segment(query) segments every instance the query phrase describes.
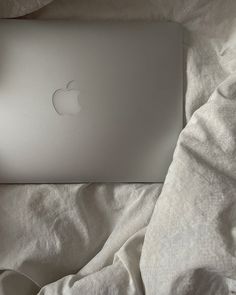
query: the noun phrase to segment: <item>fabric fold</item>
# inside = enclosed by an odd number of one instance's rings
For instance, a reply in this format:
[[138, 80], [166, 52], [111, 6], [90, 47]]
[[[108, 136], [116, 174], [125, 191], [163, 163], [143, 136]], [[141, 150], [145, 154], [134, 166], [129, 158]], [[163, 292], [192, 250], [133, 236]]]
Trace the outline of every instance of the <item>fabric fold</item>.
[[[225, 295], [229, 293], [226, 283], [227, 277], [236, 280], [236, 234], [236, 220], [235, 216], [236, 204], [236, 164], [235, 160], [236, 152], [236, 75], [232, 75], [217, 88], [207, 103], [196, 111], [185, 128], [180, 135], [171, 165], [165, 182], [146, 233], [141, 260], [141, 272], [147, 294], [161, 294], [165, 295], [178, 294]], [[196, 279], [200, 280], [198, 284], [193, 283]], [[209, 278], [201, 280], [198, 276]]]

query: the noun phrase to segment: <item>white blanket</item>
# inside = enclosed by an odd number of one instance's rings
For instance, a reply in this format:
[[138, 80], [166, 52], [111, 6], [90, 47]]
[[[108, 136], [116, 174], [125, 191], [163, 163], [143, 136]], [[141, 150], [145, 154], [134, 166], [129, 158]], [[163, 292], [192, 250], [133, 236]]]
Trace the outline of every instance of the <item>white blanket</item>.
[[0, 186], [0, 268], [4, 270], [0, 275], [0, 294], [34, 295], [115, 294], [181, 295], [218, 295], [235, 294], [236, 290], [236, 221], [236, 76], [236, 0], [122, 0], [118, 1], [106, 0], [55, 0], [49, 5], [27, 17], [34, 18], [126, 19], [166, 19], [182, 23], [185, 29], [186, 91], [186, 117], [187, 125], [180, 136], [171, 166], [167, 175], [164, 185], [152, 184], [115, 185], [111, 184], [95, 185], [40, 185]]

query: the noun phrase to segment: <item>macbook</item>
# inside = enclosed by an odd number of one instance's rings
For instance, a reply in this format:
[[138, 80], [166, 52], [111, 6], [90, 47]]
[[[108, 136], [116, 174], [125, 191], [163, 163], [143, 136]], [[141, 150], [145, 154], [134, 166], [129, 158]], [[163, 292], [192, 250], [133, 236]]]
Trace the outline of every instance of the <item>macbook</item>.
[[183, 126], [183, 90], [182, 31], [179, 24], [135, 21], [125, 22], [92, 22], [13, 20], [0, 20], [0, 183], [67, 183], [90, 182], [163, 182], [172, 158], [178, 136]]

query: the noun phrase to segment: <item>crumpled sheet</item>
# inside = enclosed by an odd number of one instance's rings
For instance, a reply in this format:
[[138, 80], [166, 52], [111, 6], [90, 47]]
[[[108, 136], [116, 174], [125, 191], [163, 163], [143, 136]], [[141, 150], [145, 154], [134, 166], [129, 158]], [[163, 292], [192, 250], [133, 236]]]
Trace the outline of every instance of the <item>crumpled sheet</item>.
[[183, 295], [218, 295], [235, 294], [236, 288], [236, 106], [236, 0], [123, 0], [119, 1], [105, 0], [56, 0], [50, 4], [26, 18], [125, 19], [151, 19], [172, 20], [183, 24], [185, 31], [184, 35], [186, 82], [186, 120], [187, 124], [179, 138], [173, 159], [164, 184], [124, 184], [40, 185], [0, 186], [0, 268], [7, 270], [0, 273], [0, 294], [35, 295], [114, 294]]

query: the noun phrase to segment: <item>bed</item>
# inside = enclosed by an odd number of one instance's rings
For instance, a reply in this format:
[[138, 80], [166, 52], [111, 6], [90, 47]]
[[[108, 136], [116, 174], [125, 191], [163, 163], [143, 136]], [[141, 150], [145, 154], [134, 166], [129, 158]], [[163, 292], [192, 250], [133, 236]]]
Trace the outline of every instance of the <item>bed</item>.
[[171, 20], [182, 24], [184, 28], [185, 90], [186, 96], [185, 103], [186, 125], [178, 140], [172, 163], [167, 174], [164, 184], [93, 184], [63, 185], [0, 185], [0, 294], [8, 295], [101, 294], [115, 295], [119, 294], [178, 295], [223, 295], [236, 293], [236, 96], [236, 1], [232, 0], [95, 0], [72, 0], [36, 1], [5, 1], [0, 4], [0, 17], [21, 17], [33, 19], [142, 19]]

